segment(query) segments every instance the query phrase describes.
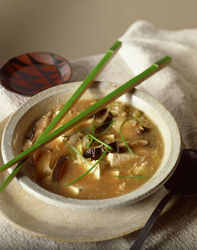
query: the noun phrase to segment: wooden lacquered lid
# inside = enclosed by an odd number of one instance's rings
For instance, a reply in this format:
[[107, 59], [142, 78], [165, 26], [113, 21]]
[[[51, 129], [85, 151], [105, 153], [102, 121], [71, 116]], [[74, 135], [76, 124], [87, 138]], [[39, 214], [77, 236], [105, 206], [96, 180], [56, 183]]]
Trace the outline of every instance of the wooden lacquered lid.
[[6, 88], [17, 93], [24, 95], [31, 96], [41, 91], [54, 86], [62, 84], [70, 80], [71, 74], [71, 67], [67, 60], [60, 56], [56, 55], [52, 53], [38, 52], [29, 53], [18, 56], [11, 59], [2, 67], [0, 72], [1, 80], [2, 85]]

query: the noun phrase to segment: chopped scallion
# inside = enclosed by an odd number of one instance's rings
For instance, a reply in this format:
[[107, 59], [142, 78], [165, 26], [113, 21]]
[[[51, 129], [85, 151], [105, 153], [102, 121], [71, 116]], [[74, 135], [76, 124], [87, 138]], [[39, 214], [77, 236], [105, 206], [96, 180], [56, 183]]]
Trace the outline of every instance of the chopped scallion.
[[96, 141], [103, 145], [109, 150], [113, 150], [113, 148], [105, 143], [101, 141], [92, 135], [90, 134], [87, 135], [92, 138]]
[[145, 120], [142, 118], [131, 118], [141, 123]]
[[127, 118], [126, 120], [122, 122], [121, 126], [119, 128], [119, 133], [121, 138], [123, 142], [127, 148], [131, 155], [135, 155], [135, 154], [131, 149], [127, 143], [121, 131], [121, 129], [125, 123], [125, 122], [129, 120]]
[[78, 149], [73, 146], [74, 145], [67, 144], [65, 145], [67, 145], [77, 154], [79, 155], [82, 160], [89, 164], [91, 164], [85, 159], [87, 158], [84, 158], [82, 154], [77, 150]]
[[108, 127], [102, 132], [98, 134], [96, 134], [96, 136], [100, 136], [107, 132], [112, 126], [116, 120], [115, 118], [114, 120], [113, 120], [110, 122]]
[[[92, 121], [91, 126], [92, 134], [94, 137], [94, 121], [95, 117], [94, 115]], [[88, 149], [92, 143], [93, 142], [93, 138], [92, 138], [88, 141], [90, 142], [86, 145], [86, 149]]]
[[5, 181], [1, 184], [0, 188], [0, 192], [10, 183], [20, 170], [24, 163], [26, 159], [21, 162], [14, 168], [12, 172]]
[[103, 159], [106, 154], [107, 154], [108, 150], [106, 150], [96, 162], [92, 167], [83, 174], [77, 178], [70, 182], [65, 185], [67, 186], [72, 185], [74, 183], [85, 176], [86, 175], [93, 169], [97, 166], [99, 162]]

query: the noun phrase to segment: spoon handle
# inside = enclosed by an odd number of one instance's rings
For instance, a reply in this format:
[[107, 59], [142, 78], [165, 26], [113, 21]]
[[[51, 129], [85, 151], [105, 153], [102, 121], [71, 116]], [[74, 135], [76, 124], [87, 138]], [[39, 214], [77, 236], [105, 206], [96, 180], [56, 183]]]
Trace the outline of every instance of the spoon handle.
[[140, 249], [142, 245], [149, 233], [157, 219], [160, 214], [165, 206], [169, 202], [173, 195], [169, 192], [159, 203], [151, 215], [143, 228], [138, 235], [134, 243], [131, 247], [130, 250], [136, 250]]

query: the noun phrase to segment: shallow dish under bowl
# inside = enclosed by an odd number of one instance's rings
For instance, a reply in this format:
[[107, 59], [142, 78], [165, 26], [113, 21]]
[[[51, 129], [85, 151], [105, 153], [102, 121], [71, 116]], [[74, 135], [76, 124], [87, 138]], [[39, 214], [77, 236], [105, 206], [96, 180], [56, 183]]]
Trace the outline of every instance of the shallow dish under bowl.
[[[75, 209], [87, 209], [91, 210], [106, 209], [124, 206], [134, 203], [148, 196], [154, 192], [168, 180], [172, 174], [178, 162], [181, 150], [181, 140], [179, 130], [175, 121], [171, 114], [156, 100], [147, 94], [138, 90], [136, 90], [131, 93], [127, 93], [117, 100], [131, 105], [138, 109], [142, 110], [158, 127], [162, 135], [164, 143], [164, 153], [161, 165], [157, 171], [151, 179], [139, 188], [127, 194], [118, 197], [101, 200], [84, 200], [68, 198], [49, 192], [32, 181], [26, 176], [18, 177], [18, 181], [25, 190], [43, 201], [56, 206]], [[66, 102], [73, 92], [81, 83], [77, 82], [51, 88], [38, 94], [29, 99], [9, 120], [5, 128], [2, 139], [2, 156], [5, 163], [21, 152], [21, 147], [23, 143], [25, 134], [32, 123], [33, 123], [50, 110]], [[89, 88], [81, 98], [82, 99], [99, 99], [107, 94], [116, 88], [117, 88], [117, 84], [104, 82], [95, 82], [90, 89]], [[7, 171], [11, 172], [11, 168]]]

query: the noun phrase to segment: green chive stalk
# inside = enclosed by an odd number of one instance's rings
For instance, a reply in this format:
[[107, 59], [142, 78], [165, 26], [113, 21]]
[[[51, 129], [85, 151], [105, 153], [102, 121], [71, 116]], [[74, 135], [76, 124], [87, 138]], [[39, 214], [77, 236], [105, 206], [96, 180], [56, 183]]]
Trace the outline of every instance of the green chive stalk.
[[127, 118], [125, 121], [124, 120], [120, 126], [118, 131], [121, 138], [123, 142], [132, 156], [136, 154], [131, 150], [131, 149], [125, 139], [121, 131], [121, 129], [123, 126], [128, 120]]
[[[120, 48], [122, 46], [122, 42], [117, 40], [108, 50], [104, 56], [94, 69], [92, 70], [79, 87], [70, 98], [57, 115], [53, 120], [43, 132], [40, 137], [35, 143], [35, 145], [44, 139], [48, 134], [55, 126], [68, 111], [75, 103], [81, 96], [88, 87], [92, 84], [94, 80], [102, 70], [104, 67]], [[0, 192], [8, 185], [24, 165], [24, 161], [21, 161], [15, 168], [10, 175], [0, 187]]]
[[104, 157], [107, 153], [108, 151], [107, 149], [100, 157], [92, 167], [83, 174], [77, 178], [70, 182], [65, 185], [67, 186], [71, 185], [85, 176], [95, 168], [98, 164]]
[[48, 135], [41, 139], [40, 139], [28, 149], [18, 155], [10, 161], [5, 164], [1, 167], [0, 166], [0, 171], [2, 171], [15, 164], [21, 160], [25, 159], [27, 156], [31, 155], [34, 151], [58, 137], [70, 129], [75, 126], [80, 122], [86, 119], [103, 108], [105, 106], [113, 101], [133, 88], [140, 83], [167, 65], [171, 61], [170, 57], [166, 56], [135, 77], [122, 85], [104, 97], [102, 98], [94, 104], [86, 109], [66, 123]]

